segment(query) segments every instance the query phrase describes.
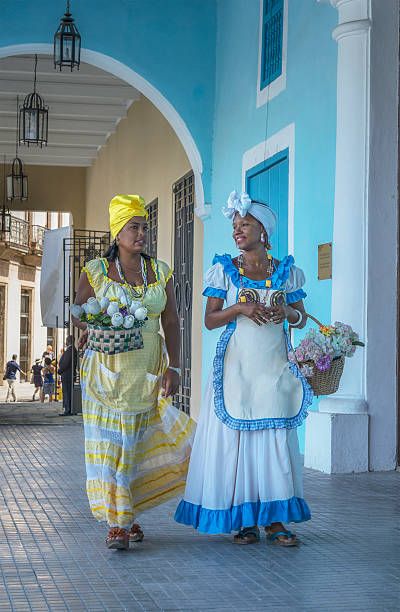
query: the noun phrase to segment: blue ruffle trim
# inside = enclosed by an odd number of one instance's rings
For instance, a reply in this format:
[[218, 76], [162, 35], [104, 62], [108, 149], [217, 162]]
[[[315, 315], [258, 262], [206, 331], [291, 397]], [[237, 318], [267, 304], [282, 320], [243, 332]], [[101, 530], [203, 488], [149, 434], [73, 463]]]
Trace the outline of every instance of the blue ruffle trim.
[[[282, 259], [275, 271], [270, 278], [271, 282], [271, 289], [281, 289], [288, 278], [290, 270], [294, 262], [293, 256], [289, 255]], [[218, 263], [222, 264], [225, 272], [231, 279], [234, 285], [238, 288], [240, 287], [240, 275], [238, 270], [232, 261], [231, 255], [227, 254], [222, 255], [215, 255], [212, 263], [214, 264]], [[243, 276], [242, 279], [242, 286], [248, 288], [254, 288], [265, 289], [265, 280], [256, 281]]]
[[210, 287], [207, 287], [203, 292], [202, 296], [224, 299], [226, 298], [227, 292], [226, 290], [218, 289]]
[[[289, 362], [289, 368], [293, 375], [301, 381], [303, 390], [303, 396], [301, 405], [299, 411], [295, 416], [288, 418], [274, 418], [254, 419], [250, 420], [234, 418], [227, 412], [224, 401], [223, 381], [225, 352], [229, 341], [237, 325], [233, 322], [228, 325], [218, 341], [213, 366], [214, 407], [216, 416], [226, 425], [232, 429], [246, 431], [251, 431], [265, 429], [291, 429], [299, 427], [307, 416], [307, 410], [313, 400], [313, 394], [312, 389], [306, 378], [300, 371], [296, 364]], [[288, 351], [292, 349], [288, 333], [285, 328], [285, 333]]]
[[289, 305], [293, 303], [301, 300], [307, 297], [307, 293], [302, 289], [301, 288], [293, 292], [287, 293], [286, 294], [286, 303]]
[[243, 527], [248, 527], [256, 525], [267, 526], [275, 522], [291, 523], [310, 520], [311, 514], [310, 509], [304, 499], [295, 497], [286, 500], [248, 502], [223, 510], [213, 510], [181, 500], [175, 513], [175, 521], [195, 528], [202, 532], [212, 534], [229, 533], [234, 530], [239, 530]]

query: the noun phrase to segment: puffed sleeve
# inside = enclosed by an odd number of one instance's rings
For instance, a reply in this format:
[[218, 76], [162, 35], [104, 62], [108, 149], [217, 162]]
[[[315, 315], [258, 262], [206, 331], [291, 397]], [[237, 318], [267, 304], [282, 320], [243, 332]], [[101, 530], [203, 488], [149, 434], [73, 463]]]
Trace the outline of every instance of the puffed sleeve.
[[227, 294], [228, 288], [228, 282], [224, 272], [223, 264], [217, 263], [210, 268], [206, 271], [204, 278], [204, 287], [203, 296], [216, 298], [225, 299]]
[[305, 276], [303, 270], [293, 265], [290, 270], [288, 279], [287, 279], [285, 287], [286, 295], [286, 301], [288, 305], [295, 302], [299, 301], [305, 298], [307, 295], [302, 288], [305, 283]]
[[164, 287], [165, 287], [168, 282], [173, 275], [173, 271], [166, 262], [160, 260], [156, 260], [152, 259], [151, 262], [154, 270], [154, 265], [157, 269], [156, 274], [161, 281]]

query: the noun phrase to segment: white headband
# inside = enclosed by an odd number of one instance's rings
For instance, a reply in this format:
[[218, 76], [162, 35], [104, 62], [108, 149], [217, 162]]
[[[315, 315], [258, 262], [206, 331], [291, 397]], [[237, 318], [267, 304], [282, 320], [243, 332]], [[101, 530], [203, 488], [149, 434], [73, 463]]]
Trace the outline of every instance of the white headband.
[[254, 201], [253, 202], [247, 193], [240, 194], [236, 191], [232, 191], [227, 201], [227, 205], [221, 209], [226, 218], [232, 219], [236, 213], [239, 213], [242, 218], [249, 214], [259, 221], [263, 226], [270, 238], [276, 229], [277, 217], [274, 211], [266, 204]]

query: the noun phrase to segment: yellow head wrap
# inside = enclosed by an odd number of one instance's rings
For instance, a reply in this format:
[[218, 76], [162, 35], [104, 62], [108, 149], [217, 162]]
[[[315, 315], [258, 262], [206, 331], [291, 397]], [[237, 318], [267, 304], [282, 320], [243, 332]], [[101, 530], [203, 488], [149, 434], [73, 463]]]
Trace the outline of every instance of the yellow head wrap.
[[138, 195], [115, 195], [109, 205], [110, 229], [113, 239], [116, 236], [130, 219], [134, 216], [148, 218], [148, 212], [146, 211], [144, 199]]

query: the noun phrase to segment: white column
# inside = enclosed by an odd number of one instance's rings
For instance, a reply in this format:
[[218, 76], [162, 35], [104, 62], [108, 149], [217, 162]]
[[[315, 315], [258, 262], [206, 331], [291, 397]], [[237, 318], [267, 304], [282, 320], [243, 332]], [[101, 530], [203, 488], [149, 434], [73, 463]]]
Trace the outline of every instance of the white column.
[[[340, 321], [350, 324], [359, 334], [361, 339], [366, 340], [367, 256], [367, 209], [368, 187], [370, 33], [370, 0], [331, 0], [331, 4], [339, 10], [339, 25], [333, 30], [333, 37], [338, 43], [337, 77], [337, 113], [335, 190], [333, 246], [332, 295], [332, 321]], [[358, 349], [354, 357], [347, 360], [339, 391], [333, 396], [328, 396], [320, 401], [319, 413], [313, 413], [307, 424], [305, 466], [330, 472], [365, 471], [368, 467], [368, 420], [366, 398], [366, 349]], [[323, 444], [324, 438], [330, 444]], [[340, 413], [340, 418], [335, 418]]]

